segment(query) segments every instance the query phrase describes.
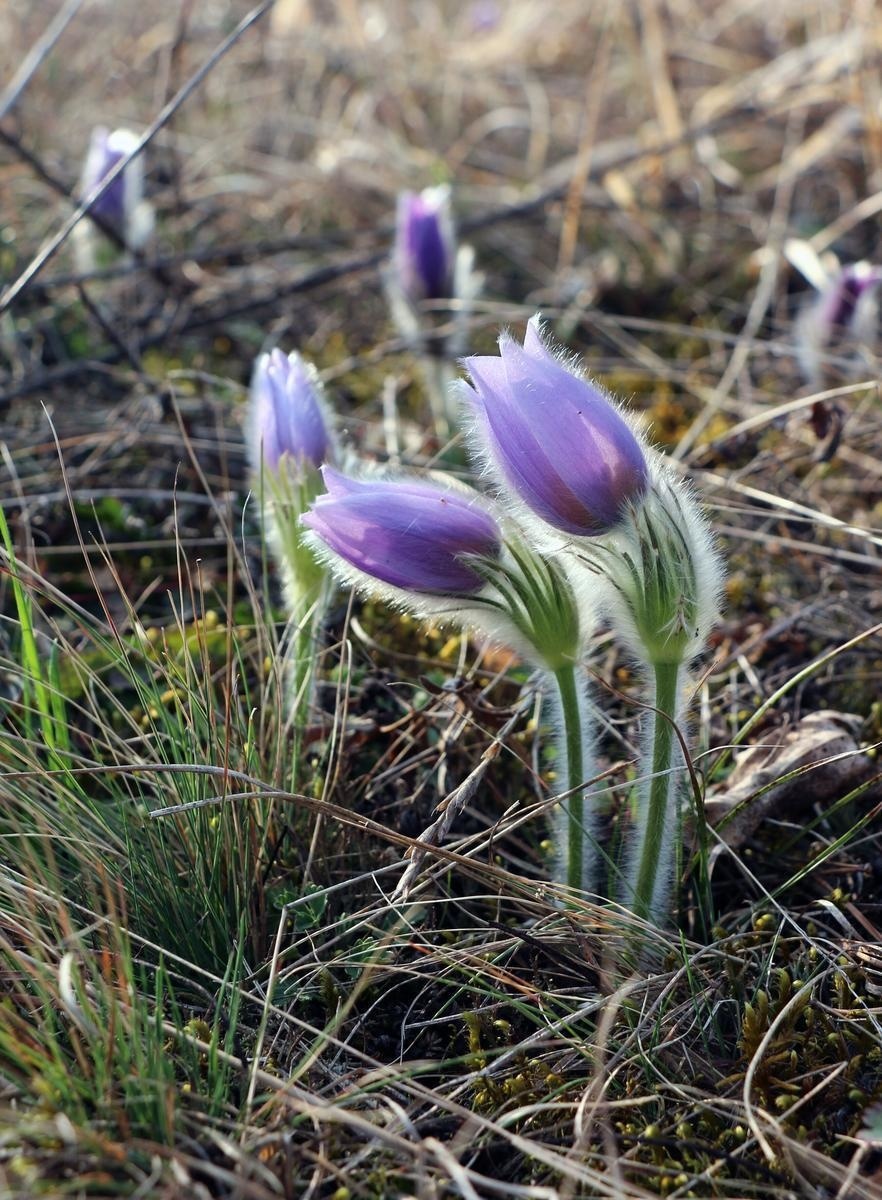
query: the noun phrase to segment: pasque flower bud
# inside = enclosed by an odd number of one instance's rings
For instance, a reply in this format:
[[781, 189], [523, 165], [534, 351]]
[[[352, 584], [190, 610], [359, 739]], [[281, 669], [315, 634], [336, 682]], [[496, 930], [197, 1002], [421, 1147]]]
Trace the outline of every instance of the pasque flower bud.
[[382, 273], [393, 322], [409, 348], [419, 354], [435, 432], [444, 441], [449, 436], [456, 419], [450, 388], [454, 361], [463, 350], [472, 305], [483, 284], [482, 276], [474, 270], [474, 251], [470, 245], [457, 246], [451, 214], [450, 187], [440, 186], [417, 193], [405, 192], [398, 197], [394, 249]]
[[[620, 896], [640, 918], [660, 917], [673, 869], [683, 770], [672, 732], [681, 712], [684, 672], [701, 648], [715, 615], [722, 571], [709, 530], [692, 496], [658, 455], [645, 447], [628, 422], [602, 392], [547, 348], [536, 316], [529, 322], [523, 348], [505, 334], [500, 340], [500, 356], [465, 359], [472, 383], [461, 388], [475, 415], [477, 439], [483, 457], [512, 499], [520, 504], [524, 523], [539, 518], [539, 536], [558, 530], [553, 562], [563, 564], [578, 597], [596, 603], [644, 669], [653, 690], [625, 874], [620, 884]], [[562, 677], [560, 699], [573, 729], [586, 724], [573, 697], [572, 680]], [[568, 883], [579, 885], [585, 852], [573, 834], [569, 835]]]
[[[115, 230], [130, 248], [137, 249], [144, 245], [152, 233], [154, 222], [152, 209], [144, 199], [144, 179], [142, 159], [138, 157], [131, 161], [95, 200], [90, 207], [90, 212]], [[140, 141], [135, 133], [123, 128], [111, 131], [104, 127], [96, 127], [92, 133], [89, 148], [80, 183], [80, 192], [84, 200], [102, 182], [121, 161], [128, 158]]]
[[450, 209], [450, 189], [444, 186], [424, 190], [419, 193], [403, 192], [398, 199], [393, 267], [401, 292], [412, 305], [422, 301], [450, 298], [452, 294], [456, 248]]
[[488, 511], [471, 495], [423, 481], [355, 480], [325, 466], [322, 472], [327, 493], [320, 495], [302, 521], [326, 546], [360, 575], [406, 592], [449, 596], [475, 594], [485, 586], [485, 580], [469, 561], [469, 557], [498, 557], [503, 540], [497, 523]]
[[560, 858], [567, 883], [576, 890], [594, 887], [597, 862], [594, 811], [582, 788], [591, 775], [588, 707], [577, 667], [586, 625], [566, 575], [560, 566], [536, 553], [511, 529], [507, 538], [502, 527], [477, 494], [424, 481], [352, 479], [326, 467], [322, 471], [327, 492], [317, 497], [302, 522], [324, 549], [324, 560], [346, 581], [387, 598], [414, 613], [476, 628], [491, 638], [515, 645], [543, 672], [557, 698], [561, 768], [560, 776], [566, 792], [561, 825], [566, 852]]
[[862, 261], [843, 266], [827, 277], [814, 300], [801, 314], [796, 324], [796, 339], [800, 363], [807, 380], [813, 387], [820, 387], [825, 381], [825, 357], [829, 355], [854, 358], [858, 352], [874, 344], [878, 315], [875, 293], [882, 280], [882, 268]]
[[301, 469], [305, 464], [317, 468], [326, 461], [332, 450], [330, 427], [324, 408], [320, 382], [314, 367], [294, 352], [286, 356], [278, 348], [261, 355], [256, 364], [251, 387], [252, 406], [250, 444], [253, 471], [259, 475], [261, 459], [266, 470], [277, 473], [284, 457], [296, 469]]
[[569, 368], [544, 345], [538, 315], [529, 322], [523, 348], [505, 333], [500, 339], [500, 357], [472, 357], [464, 360], [472, 382], [461, 387], [476, 416], [478, 436], [489, 464], [530, 511], [552, 527], [565, 533], [592, 537], [607, 533], [621, 518], [627, 505], [640, 500], [646, 490], [648, 475], [644, 452], [636, 435], [614, 404], [593, 384]]

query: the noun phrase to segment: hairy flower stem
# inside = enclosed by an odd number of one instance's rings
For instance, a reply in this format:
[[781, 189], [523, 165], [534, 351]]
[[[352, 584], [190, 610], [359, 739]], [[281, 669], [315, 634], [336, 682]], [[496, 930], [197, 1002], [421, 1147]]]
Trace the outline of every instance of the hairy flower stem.
[[305, 777], [304, 746], [314, 690], [314, 678], [318, 643], [328, 602], [328, 586], [315, 572], [316, 565], [308, 548], [301, 544], [297, 547], [302, 573], [298, 576], [290, 559], [283, 560], [284, 591], [291, 635], [286, 655], [286, 689], [290, 698], [292, 725], [292, 761], [291, 786], [294, 791], [299, 791], [303, 785]]
[[671, 802], [676, 793], [679, 777], [671, 770], [677, 710], [680, 664], [676, 662], [659, 662], [654, 665], [655, 692], [652, 737], [651, 774], [648, 794], [637, 815], [636, 843], [638, 856], [631, 904], [635, 915], [642, 919], [651, 919], [660, 878], [664, 879], [670, 870], [669, 855], [676, 842], [670, 834], [671, 824], [675, 823], [676, 813]]
[[285, 656], [285, 684], [289, 699], [293, 731], [291, 786], [294, 791], [301, 790], [305, 777], [303, 754], [306, 730], [314, 689], [314, 675], [318, 641], [329, 598], [329, 589], [324, 570], [303, 540], [303, 533], [298, 523], [299, 517], [315, 495], [315, 481], [291, 481], [284, 479], [276, 484], [272, 501], [265, 510], [270, 538], [281, 572], [291, 635]]
[[585, 885], [585, 858], [584, 854], [585, 832], [584, 810], [585, 804], [584, 792], [580, 786], [584, 781], [583, 736], [575, 666], [568, 663], [553, 672], [557, 686], [563, 723], [561, 737], [561, 746], [566, 767], [566, 784], [568, 789], [576, 788], [563, 803], [566, 816], [566, 878], [569, 888], [581, 891]]
[[313, 694], [315, 662], [317, 642], [325, 607], [323, 599], [313, 595], [311, 603], [304, 602], [299, 611], [293, 613], [294, 631], [289, 653], [290, 673], [289, 687], [292, 705], [293, 726], [292, 789], [299, 792], [305, 779], [304, 762], [305, 735], [309, 720], [309, 712]]

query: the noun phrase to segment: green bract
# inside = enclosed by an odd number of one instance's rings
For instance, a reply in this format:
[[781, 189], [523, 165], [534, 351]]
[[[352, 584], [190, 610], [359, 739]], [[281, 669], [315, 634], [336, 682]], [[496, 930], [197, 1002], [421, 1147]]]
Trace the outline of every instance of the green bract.
[[530, 550], [521, 542], [510, 539], [506, 541], [507, 558], [500, 561], [482, 559], [478, 565], [479, 570], [493, 587], [499, 598], [488, 597], [484, 603], [502, 613], [536, 652], [546, 667], [552, 671], [574, 662], [578, 657], [581, 640], [579, 610], [571, 586], [562, 572], [546, 559]]
[[666, 504], [656, 493], [631, 514], [628, 546], [618, 557], [611, 555], [607, 564], [610, 582], [619, 592], [630, 612], [635, 629], [648, 661], [653, 664], [684, 662], [699, 649], [699, 585], [694, 558], [684, 532], [681, 512], [675, 496], [671, 493]]

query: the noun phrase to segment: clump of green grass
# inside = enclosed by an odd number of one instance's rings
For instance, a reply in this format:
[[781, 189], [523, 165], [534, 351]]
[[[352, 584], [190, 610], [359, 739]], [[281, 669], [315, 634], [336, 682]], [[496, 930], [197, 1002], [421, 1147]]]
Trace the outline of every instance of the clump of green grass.
[[[7, 714], [18, 736], [7, 739], [9, 761], [16, 765], [8, 780], [7, 820], [14, 822], [9, 836], [30, 836], [27, 852], [44, 883], [58, 885], [80, 874], [77, 856], [87, 847], [95, 868], [123, 882], [132, 930], [175, 948], [196, 963], [221, 971], [228, 958], [231, 934], [250, 940], [246, 951], [259, 959], [274, 929], [259, 884], [271, 871], [281, 843], [279, 804], [253, 791], [237, 803], [227, 801], [234, 782], [238, 792], [255, 761], [255, 711], [260, 711], [253, 668], [232, 647], [241, 630], [216, 631], [217, 617], [210, 611], [188, 621], [179, 609], [168, 633], [144, 631], [131, 611], [127, 636], [93, 621], [84, 629], [79, 615], [70, 610], [53, 621], [55, 635], [41, 638], [49, 652], [42, 656], [34, 630], [39, 614], [13, 556], [9, 559], [19, 615], [21, 698]], [[219, 668], [218, 641], [237, 658], [227, 669]], [[62, 629], [76, 619], [76, 643]], [[62, 691], [62, 677], [68, 680], [75, 702]], [[155, 815], [168, 807], [172, 811], [166, 819]]]
[[[0, 526], [17, 619], [3, 671], [9, 683], [1, 735], [5, 767], [0, 825], [3, 1005], [0, 1070], [22, 1115], [21, 1138], [56, 1113], [78, 1140], [99, 1132], [112, 1159], [112, 1144], [144, 1143], [131, 1164], [149, 1172], [154, 1140], [169, 1153], [199, 1125], [236, 1121], [248, 1087], [243, 1065], [230, 1066], [244, 1036], [239, 1017], [243, 982], [265, 966], [281, 918], [277, 890], [297, 896], [305, 862], [297, 833], [298, 817], [271, 778], [290, 772], [281, 678], [263, 662], [276, 635], [257, 604], [249, 626], [218, 619], [194, 584], [165, 629], [144, 629], [131, 609], [126, 622], [101, 622], [48, 587], [18, 560], [1, 511]], [[17, 1168], [28, 1174], [26, 1153]]]

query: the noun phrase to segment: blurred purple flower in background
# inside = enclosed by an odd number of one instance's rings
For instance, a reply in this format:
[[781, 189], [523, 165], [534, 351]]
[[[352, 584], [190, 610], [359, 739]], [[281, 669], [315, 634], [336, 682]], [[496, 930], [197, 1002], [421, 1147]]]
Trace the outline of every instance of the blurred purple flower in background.
[[491, 32], [496, 30], [500, 24], [502, 17], [502, 8], [498, 0], [475, 0], [469, 7], [468, 13], [470, 26], [473, 33], [482, 34]]
[[499, 557], [503, 537], [494, 518], [472, 496], [425, 481], [355, 480], [325, 466], [322, 471], [327, 492], [319, 496], [302, 520], [328, 547], [354, 569], [372, 579], [411, 592], [437, 594], [476, 594], [486, 581], [468, 561], [468, 556]]
[[269, 471], [278, 472], [283, 455], [299, 466], [308, 464], [318, 468], [325, 462], [332, 450], [332, 440], [321, 396], [321, 385], [314, 368], [294, 352], [287, 356], [279, 349], [274, 349], [257, 360], [251, 387], [252, 407], [250, 437], [253, 470], [259, 475], [261, 460]]
[[873, 289], [882, 281], [882, 268], [862, 261], [844, 266], [820, 297], [819, 316], [824, 326], [832, 331], [848, 329], [854, 322], [859, 304], [864, 294]]
[[801, 366], [808, 383], [815, 387], [823, 386], [829, 364], [824, 361], [831, 354], [853, 359], [852, 368], [857, 366], [860, 353], [872, 349], [877, 333], [878, 313], [875, 292], [882, 279], [882, 268], [861, 260], [842, 267], [828, 277], [819, 289], [819, 294], [800, 316], [796, 326], [797, 347]]
[[505, 333], [500, 339], [500, 357], [473, 357], [463, 360], [473, 383], [461, 385], [477, 417], [479, 434], [490, 462], [526, 506], [554, 528], [576, 535], [595, 536], [608, 532], [621, 519], [628, 503], [641, 500], [648, 485], [647, 464], [639, 440], [621, 414], [596, 386], [572, 372], [544, 345], [537, 315], [528, 324], [523, 348]]
[[840, 382], [845, 378], [871, 373], [874, 366], [872, 359], [877, 344], [879, 315], [876, 292], [882, 280], [882, 267], [863, 261], [841, 265], [835, 254], [829, 250], [820, 256], [809, 241], [791, 237], [784, 244], [784, 256], [816, 290], [817, 294], [803, 307], [795, 322], [796, 353], [806, 382], [816, 389]]
[[[126, 129], [110, 130], [99, 126], [93, 130], [80, 185], [81, 193], [84, 199], [102, 182], [118, 163], [128, 156], [138, 143], [138, 136]], [[113, 226], [124, 236], [131, 215], [143, 199], [143, 169], [139, 158], [131, 162], [92, 205], [90, 211]]]
[[[86, 220], [78, 222], [73, 232], [73, 245], [79, 268], [88, 271], [109, 264], [120, 249], [113, 241], [100, 235], [97, 221], [114, 232], [129, 250], [141, 251], [153, 235], [155, 219], [152, 207], [144, 198], [144, 174], [142, 157], [138, 156], [127, 164], [90, 206], [89, 213], [96, 218], [96, 223]], [[91, 134], [89, 149], [80, 180], [79, 193], [84, 201], [105, 181], [111, 172], [137, 148], [140, 138], [130, 130], [118, 129], [111, 132], [103, 127], [96, 127]]]
[[464, 349], [473, 303], [483, 284], [483, 276], [474, 269], [474, 249], [468, 245], [457, 245], [451, 213], [450, 187], [440, 186], [418, 192], [403, 192], [398, 197], [394, 247], [382, 273], [393, 321], [408, 347], [419, 356], [436, 435], [446, 440], [458, 417], [452, 400], [450, 386], [454, 377], [454, 363]]
[[393, 260], [394, 271], [401, 291], [410, 303], [418, 304], [423, 300], [445, 299], [452, 296], [456, 248], [450, 209], [450, 190], [445, 186], [425, 190], [419, 193], [405, 192], [399, 196], [396, 223], [396, 236]]

